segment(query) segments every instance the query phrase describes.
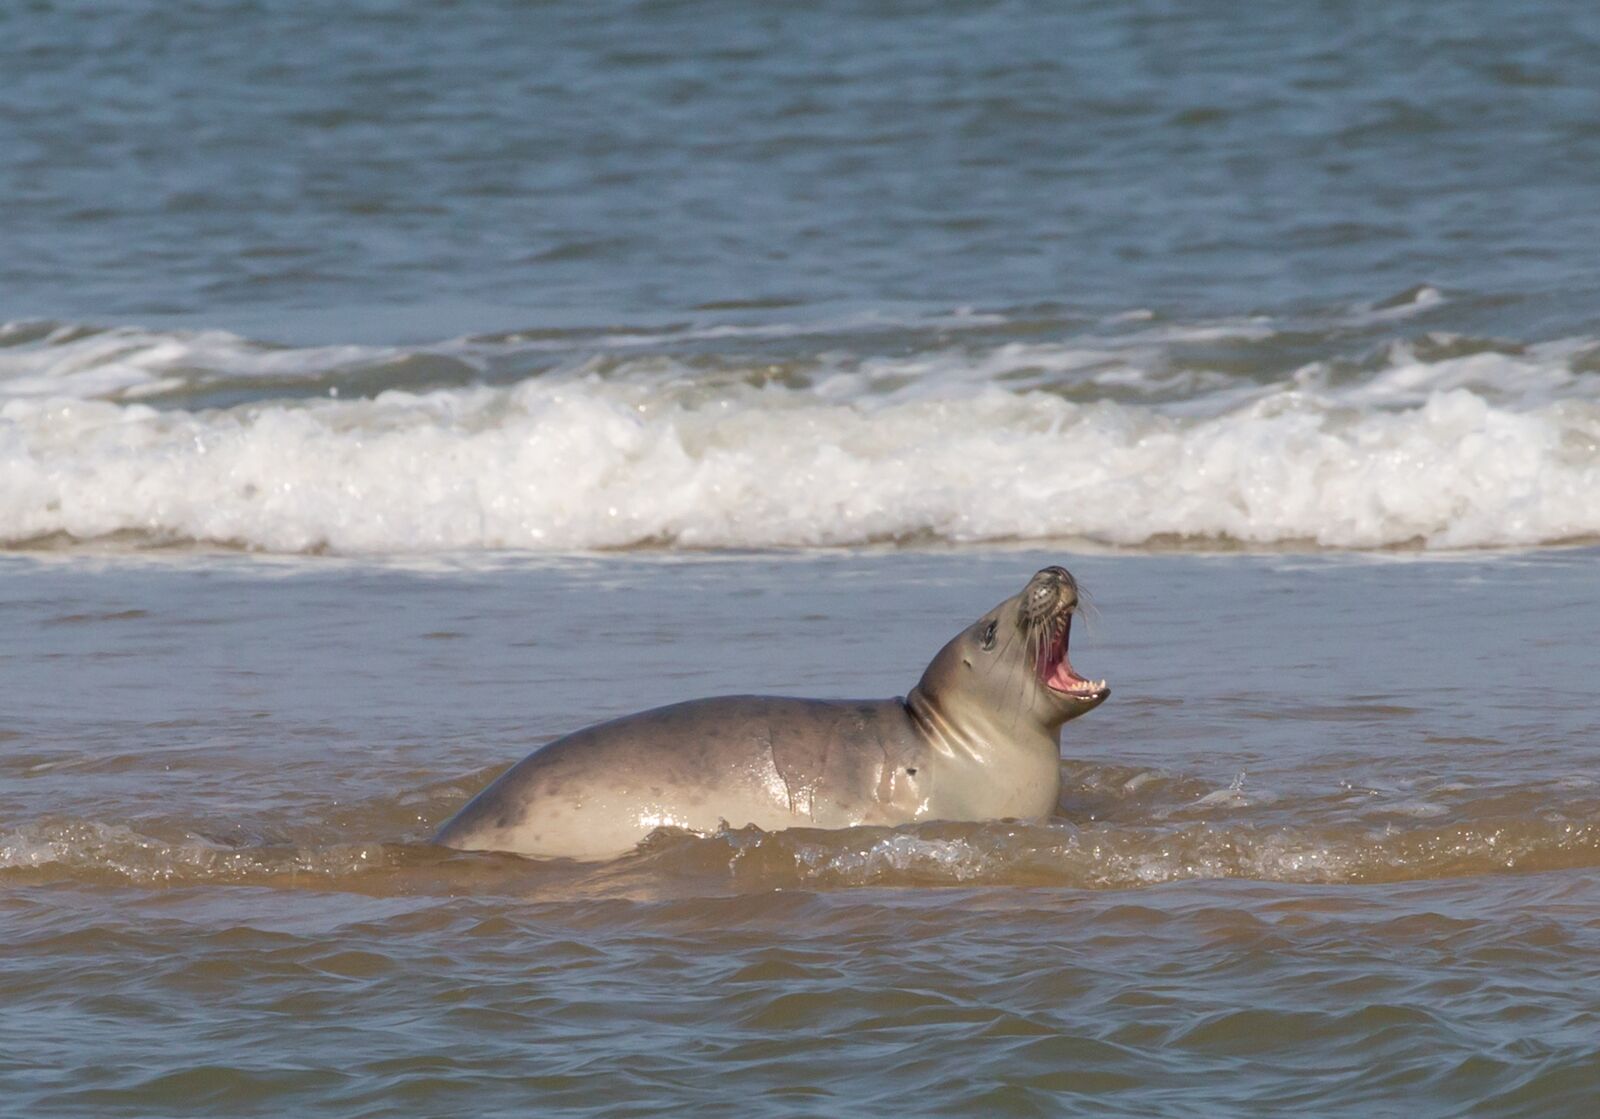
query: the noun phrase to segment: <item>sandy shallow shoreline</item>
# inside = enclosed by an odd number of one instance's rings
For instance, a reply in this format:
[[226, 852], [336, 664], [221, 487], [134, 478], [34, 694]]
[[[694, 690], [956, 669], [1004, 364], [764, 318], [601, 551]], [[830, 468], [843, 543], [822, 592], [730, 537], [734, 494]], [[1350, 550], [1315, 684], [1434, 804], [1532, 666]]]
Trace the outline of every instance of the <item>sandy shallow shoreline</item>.
[[[1121, 556], [992, 551], [392, 564], [218, 555], [5, 557], [0, 595], [8, 701], [0, 732], [0, 934], [14, 947], [0, 976], [8, 1095], [28, 1112], [377, 1114], [408, 1105], [452, 1115], [541, 1105], [581, 1115], [676, 1103], [722, 1114], [842, 1113], [864, 1100], [931, 1099], [930, 1110], [1020, 1115], [1114, 1105], [1178, 1116], [1191, 1106], [1295, 1106], [1348, 1115], [1409, 1094], [1436, 1109], [1577, 1115], [1600, 1083], [1590, 1044], [1600, 1005], [1587, 987], [1600, 885], [1600, 786], [1594, 768], [1592, 549], [1434, 558], [1225, 555]], [[1113, 700], [1065, 730], [1062, 816], [1053, 822], [657, 837], [629, 859], [590, 867], [441, 853], [420, 844], [477, 786], [538, 743], [588, 721], [693, 695], [745, 691], [869, 697], [903, 692], [942, 640], [1049, 562], [1066, 562], [1096, 607], [1073, 644], [1075, 665], [1111, 679]]]

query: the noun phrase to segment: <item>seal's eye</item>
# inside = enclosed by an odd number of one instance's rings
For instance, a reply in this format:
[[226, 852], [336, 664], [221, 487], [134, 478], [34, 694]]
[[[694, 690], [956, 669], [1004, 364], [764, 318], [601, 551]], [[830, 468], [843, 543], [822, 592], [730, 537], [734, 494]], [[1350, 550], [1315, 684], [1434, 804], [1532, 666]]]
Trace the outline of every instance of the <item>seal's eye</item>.
[[982, 648], [986, 651], [994, 649], [997, 627], [997, 622], [991, 621], [985, 628], [982, 635]]

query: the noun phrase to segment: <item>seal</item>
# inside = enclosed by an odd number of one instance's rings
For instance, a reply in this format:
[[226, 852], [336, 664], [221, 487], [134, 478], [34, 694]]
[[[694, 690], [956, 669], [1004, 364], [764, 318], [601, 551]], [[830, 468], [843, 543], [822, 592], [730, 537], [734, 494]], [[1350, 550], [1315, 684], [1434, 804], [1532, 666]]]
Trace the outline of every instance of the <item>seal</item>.
[[1069, 627], [1080, 600], [1077, 583], [1066, 569], [1056, 565], [1037, 572], [1019, 594], [1000, 603], [944, 646], [906, 697], [883, 700], [827, 700], [740, 696], [700, 699], [637, 713], [578, 731], [541, 747], [500, 776], [443, 825], [433, 841], [448, 848], [512, 852], [533, 857], [601, 860], [625, 854], [658, 827], [709, 833], [723, 826], [754, 825], [764, 830], [1049, 816], [1058, 802], [1060, 727], [1109, 698], [1107, 683], [1078, 676], [1068, 660]]

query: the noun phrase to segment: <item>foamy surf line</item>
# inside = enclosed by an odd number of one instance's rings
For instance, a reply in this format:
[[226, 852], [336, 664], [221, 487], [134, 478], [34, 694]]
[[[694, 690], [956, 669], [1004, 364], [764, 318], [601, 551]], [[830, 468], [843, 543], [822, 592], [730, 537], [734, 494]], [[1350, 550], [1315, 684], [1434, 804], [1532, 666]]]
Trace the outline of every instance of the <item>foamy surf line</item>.
[[636, 851], [611, 864], [568, 864], [449, 852], [415, 843], [351, 842], [232, 847], [193, 835], [159, 838], [125, 824], [63, 819], [0, 833], [0, 881], [90, 878], [177, 885], [212, 883], [353, 887], [387, 876], [404, 890], [451, 887], [452, 875], [476, 872], [475, 890], [498, 879], [521, 885], [530, 874], [635, 871], [765, 889], [937, 885], [1046, 885], [1080, 889], [1129, 889], [1197, 879], [1239, 878], [1270, 882], [1343, 884], [1397, 882], [1594, 867], [1600, 857], [1600, 836], [1592, 819], [1549, 812], [1537, 818], [1498, 817], [1445, 825], [1379, 830], [1349, 825], [1275, 827], [1198, 823], [1172, 828], [1003, 822], [767, 832], [749, 826], [702, 837], [665, 831], [655, 833]]
[[1237, 541], [1258, 546], [1303, 541], [1327, 548], [1523, 546], [1600, 536], [1600, 404], [1576, 399], [1515, 411], [1464, 388], [1434, 393], [1410, 409], [1356, 407], [1292, 387], [1257, 395], [1220, 415], [1196, 418], [1106, 401], [1084, 405], [1041, 391], [1015, 393], [991, 387], [935, 399], [869, 398], [833, 402], [816, 391], [747, 388], [698, 398], [669, 388], [578, 378], [414, 394], [387, 392], [371, 400], [275, 403], [196, 413], [98, 401], [10, 401], [0, 409], [0, 542], [13, 547], [48, 539], [88, 541], [118, 536], [239, 546], [272, 552], [409, 553], [487, 549], [574, 551], [651, 547], [701, 549], [836, 546], [911, 539], [955, 543], [1072, 538], [1131, 548], [1171, 539]]

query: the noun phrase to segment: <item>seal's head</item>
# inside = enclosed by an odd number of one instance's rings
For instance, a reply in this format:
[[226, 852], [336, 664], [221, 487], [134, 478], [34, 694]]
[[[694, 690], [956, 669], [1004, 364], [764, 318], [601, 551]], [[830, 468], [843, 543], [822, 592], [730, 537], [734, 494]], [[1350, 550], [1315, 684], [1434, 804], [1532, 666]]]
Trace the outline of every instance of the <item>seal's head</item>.
[[1074, 670], [1067, 656], [1072, 617], [1080, 602], [1077, 582], [1063, 567], [1051, 566], [1037, 572], [1020, 593], [1002, 602], [947, 644], [930, 664], [917, 688], [939, 708], [982, 706], [993, 720], [1006, 713], [1027, 716], [1052, 733], [1063, 723], [1093, 709], [1111, 695], [1105, 681], [1085, 679]]

